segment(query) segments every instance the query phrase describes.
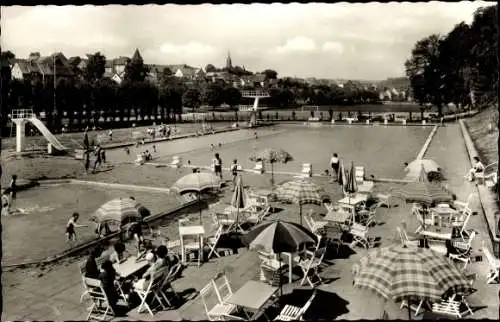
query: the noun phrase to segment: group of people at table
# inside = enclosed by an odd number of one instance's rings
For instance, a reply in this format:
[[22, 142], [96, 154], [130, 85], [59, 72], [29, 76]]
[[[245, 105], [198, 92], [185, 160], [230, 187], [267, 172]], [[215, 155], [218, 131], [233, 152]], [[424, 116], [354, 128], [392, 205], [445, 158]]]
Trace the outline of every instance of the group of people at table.
[[177, 262], [176, 258], [169, 256], [167, 247], [163, 245], [156, 247], [150, 245], [137, 255], [126, 258], [125, 253], [126, 248], [124, 244], [119, 242], [113, 245], [105, 242], [102, 246], [98, 246], [93, 249], [85, 264], [85, 277], [100, 280], [104, 291], [108, 299], [109, 304], [117, 316], [124, 313], [117, 304], [121, 294], [124, 294], [128, 299], [135, 291], [145, 291], [153, 274], [161, 270], [167, 271]]

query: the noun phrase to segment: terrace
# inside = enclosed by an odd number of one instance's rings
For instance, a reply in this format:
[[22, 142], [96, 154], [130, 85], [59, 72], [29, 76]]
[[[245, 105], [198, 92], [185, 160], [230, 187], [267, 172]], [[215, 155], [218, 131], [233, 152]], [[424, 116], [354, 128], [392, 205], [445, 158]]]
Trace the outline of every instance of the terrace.
[[[254, 138], [254, 130], [245, 130], [176, 141], [156, 143], [157, 152], [152, 163], [138, 166], [132, 164], [136, 154], [146, 149], [152, 150], [148, 145], [131, 149], [130, 156], [121, 150], [108, 150], [108, 159], [116, 165], [112, 170], [85, 177], [88, 181], [168, 188], [181, 176], [192, 171], [186, 168], [172, 169], [166, 166], [175, 154], [197, 166], [208, 166], [214, 153], [219, 152], [227, 165], [236, 157], [244, 169], [251, 169], [255, 165], [247, 158], [253, 151], [266, 147], [283, 147], [296, 158], [292, 163], [275, 166], [277, 185], [292, 179], [289, 173], [299, 172], [302, 163], [312, 163], [314, 172], [318, 174], [329, 168], [328, 161], [332, 152], [338, 152], [346, 162], [352, 160], [377, 178], [403, 178], [403, 162], [414, 159], [430, 133], [432, 127], [369, 127], [343, 126], [312, 128], [288, 125], [258, 130], [258, 139]], [[3, 239], [5, 244], [3, 263], [40, 259], [66, 247], [64, 243], [63, 226], [73, 210], [78, 210], [82, 215], [80, 221], [86, 224], [90, 215], [99, 205], [112, 198], [132, 195], [155, 214], [179, 204], [181, 200], [174, 194], [107, 189], [93, 185], [62, 184], [55, 186], [45, 186], [20, 193], [16, 207], [27, 209], [38, 207], [45, 210], [16, 217], [2, 218], [4, 227]], [[51, 265], [4, 271], [2, 283], [5, 289], [3, 319], [55, 320], [84, 319], [87, 313], [86, 305], [78, 303], [83, 287], [76, 263], [84, 258], [76, 255]], [[352, 287], [352, 265], [370, 251], [358, 246], [352, 248], [344, 244], [338, 255], [328, 251], [320, 275], [324, 280], [319, 289], [335, 297], [335, 304], [346, 308], [330, 309], [332, 302], [326, 303], [324, 295], [319, 296], [305, 315], [305, 319], [352, 319], [407, 318], [407, 312], [391, 301], [386, 302], [372, 293], [361, 291]], [[219, 273], [226, 273], [233, 290], [238, 290], [247, 280], [259, 280], [259, 258], [255, 252], [240, 248], [236, 254], [228, 253], [220, 258], [212, 258], [200, 266], [188, 266], [172, 284], [182, 298], [172, 309], [159, 311], [153, 317], [133, 309], [128, 312], [126, 319], [135, 320], [203, 320], [207, 318], [198, 292]], [[468, 167], [458, 127], [451, 125], [438, 130], [425, 155], [444, 167], [448, 187], [464, 201], [472, 189], [463, 182], [463, 175]], [[400, 241], [395, 228], [405, 221], [408, 231], [415, 231], [418, 223], [410, 214], [411, 207], [399, 202], [397, 207], [378, 209], [376, 216], [377, 225], [370, 229], [370, 236], [376, 239], [375, 247], [384, 247]], [[469, 264], [468, 270], [479, 275], [474, 287], [479, 290], [467, 299], [475, 311], [472, 318], [498, 318], [497, 285], [487, 285], [483, 277], [487, 271], [487, 264], [484, 260]], [[158, 223], [161, 237], [177, 238], [177, 218], [199, 219], [196, 208], [180, 216], [167, 218]], [[269, 215], [268, 220], [278, 219], [297, 222], [299, 218], [297, 205], [279, 204], [275, 206], [283, 210]], [[254, 190], [270, 187], [268, 174], [260, 175], [244, 172], [244, 184]], [[341, 186], [330, 183], [330, 178], [319, 175], [310, 179], [323, 187], [334, 201], [342, 198]], [[479, 237], [473, 243], [474, 248], [488, 241], [485, 224], [481, 216], [473, 216], [469, 227], [479, 232]], [[295, 294], [302, 275], [300, 271], [294, 271], [294, 283], [285, 285], [284, 293], [291, 302], [296, 301], [299, 306], [306, 302], [288, 294]], [[216, 230], [209, 216], [209, 210], [203, 209], [202, 220], [208, 236]], [[303, 213], [313, 212], [317, 220], [328, 211], [322, 207], [304, 205]], [[232, 194], [228, 188], [224, 188], [221, 198], [212, 209], [229, 204]], [[396, 184], [376, 182], [373, 194], [387, 191]], [[93, 227], [79, 229], [81, 241], [91, 237]], [[265, 313], [272, 318], [279, 312], [271, 307]], [[65, 160], [62, 167], [75, 167], [74, 163]], [[481, 211], [475, 199], [471, 209]], [[128, 252], [134, 252], [134, 247], [127, 243]], [[29, 237], [19, 239], [20, 232]]]

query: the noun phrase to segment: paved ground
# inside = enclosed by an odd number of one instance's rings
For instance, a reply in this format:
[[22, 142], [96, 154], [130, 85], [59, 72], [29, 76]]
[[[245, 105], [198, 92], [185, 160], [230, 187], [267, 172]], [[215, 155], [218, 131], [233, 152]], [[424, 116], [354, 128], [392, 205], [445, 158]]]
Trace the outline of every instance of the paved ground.
[[[43, 269], [27, 269], [14, 272], [4, 272], [2, 278], [4, 302], [3, 320], [72, 320], [85, 318], [85, 305], [78, 303], [82, 288], [75, 260], [67, 260], [61, 264]], [[225, 271], [234, 289], [238, 288], [247, 280], [257, 278], [258, 259], [255, 254], [242, 249], [239, 254], [211, 260], [200, 268], [188, 267], [183, 273], [183, 277], [174, 282], [174, 287], [189, 301], [177, 309], [156, 313], [154, 320], [178, 320], [183, 319], [196, 320], [205, 319], [203, 306], [199, 297], [193, 299], [195, 292], [199, 290], [218, 272]], [[380, 319], [385, 311], [391, 319], [401, 318], [406, 320], [407, 316], [406, 310], [400, 310], [396, 304], [383, 301], [373, 294], [369, 294], [352, 289], [351, 265], [367, 251], [356, 246], [354, 254], [344, 249], [342, 258], [328, 258], [326, 262], [333, 263], [323, 269], [321, 273], [325, 280], [322, 290], [336, 293], [346, 304], [348, 312], [340, 313], [334, 317], [341, 319]], [[425, 157], [432, 158], [445, 169], [449, 187], [461, 200], [465, 199], [474, 187], [463, 180], [464, 173], [469, 167], [459, 128], [454, 124], [439, 129]], [[472, 318], [483, 318], [496, 319], [498, 315], [498, 297], [499, 285], [485, 285], [486, 263], [483, 261], [470, 264], [468, 270], [479, 273], [475, 287], [479, 290], [468, 299], [474, 308], [483, 307], [475, 312]], [[408, 225], [409, 230], [416, 229], [416, 224], [409, 215], [409, 206], [400, 205], [389, 210], [384, 208], [377, 215], [377, 220], [380, 224], [370, 230], [370, 235], [374, 238], [378, 237], [380, 246], [386, 246], [398, 241], [395, 227], [405, 221]], [[469, 226], [479, 232], [479, 238], [473, 247], [478, 248], [483, 240], [489, 244], [486, 228], [482, 215], [475, 215]], [[298, 218], [296, 207], [287, 205], [284, 211], [271, 216], [294, 220]], [[127, 319], [152, 320], [150, 316], [130, 311]], [[260, 176], [249, 176], [246, 182], [250, 184], [261, 182], [261, 186], [265, 185]], [[329, 193], [334, 197], [341, 196], [338, 187], [331, 186]], [[382, 185], [376, 188], [384, 191], [388, 186]], [[474, 210], [480, 211], [475, 198]], [[325, 307], [330, 308], [331, 303], [325, 303]], [[164, 232], [170, 235], [171, 228]]]

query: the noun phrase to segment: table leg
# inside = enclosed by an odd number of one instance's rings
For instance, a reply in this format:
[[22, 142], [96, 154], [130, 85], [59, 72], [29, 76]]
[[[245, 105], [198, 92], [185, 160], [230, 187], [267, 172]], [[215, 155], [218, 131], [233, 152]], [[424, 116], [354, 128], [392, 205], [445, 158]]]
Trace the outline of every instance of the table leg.
[[180, 239], [181, 255], [181, 260], [184, 264], [186, 261], [186, 257], [184, 245], [183, 241], [183, 237], [181, 234]]
[[292, 262], [292, 255], [290, 252], [289, 257], [289, 282], [291, 285], [292, 281], [292, 267], [293, 269]]
[[203, 235], [200, 235], [199, 240], [199, 244], [200, 242], [199, 247], [200, 245], [198, 260], [198, 267], [201, 266], [202, 257], [204, 256], [203, 251]]

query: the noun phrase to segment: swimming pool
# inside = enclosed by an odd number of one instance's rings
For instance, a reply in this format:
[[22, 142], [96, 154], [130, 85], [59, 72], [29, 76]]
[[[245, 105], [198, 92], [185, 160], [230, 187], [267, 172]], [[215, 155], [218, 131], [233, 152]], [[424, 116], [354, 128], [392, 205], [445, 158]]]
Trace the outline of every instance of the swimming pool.
[[[258, 129], [258, 140], [254, 135], [255, 130], [249, 129], [168, 142], [155, 143], [158, 152], [153, 155], [157, 163], [170, 163], [172, 155], [180, 155], [184, 161], [190, 160], [192, 164], [205, 166], [210, 164], [215, 152], [219, 152], [227, 168], [234, 158], [246, 169], [253, 168], [255, 164], [248, 159], [253, 151], [265, 148], [282, 148], [288, 152], [294, 157], [294, 161], [285, 165], [279, 164], [275, 165], [275, 171], [300, 172], [302, 163], [312, 163], [313, 171], [317, 173], [329, 168], [329, 160], [333, 152], [337, 152], [347, 166], [352, 160], [357, 165], [364, 166], [368, 175], [374, 174], [376, 177], [399, 178], [403, 176], [404, 162], [414, 160], [433, 127], [413, 126], [334, 126], [326, 125], [315, 127], [288, 124]], [[152, 144], [148, 144], [137, 149], [131, 149], [131, 153], [128, 157], [123, 150], [108, 151], [108, 159], [115, 161], [133, 161], [138, 152], [146, 150], [152, 151]], [[216, 145], [214, 150], [209, 149], [211, 144]], [[223, 145], [218, 148], [218, 142]]]

